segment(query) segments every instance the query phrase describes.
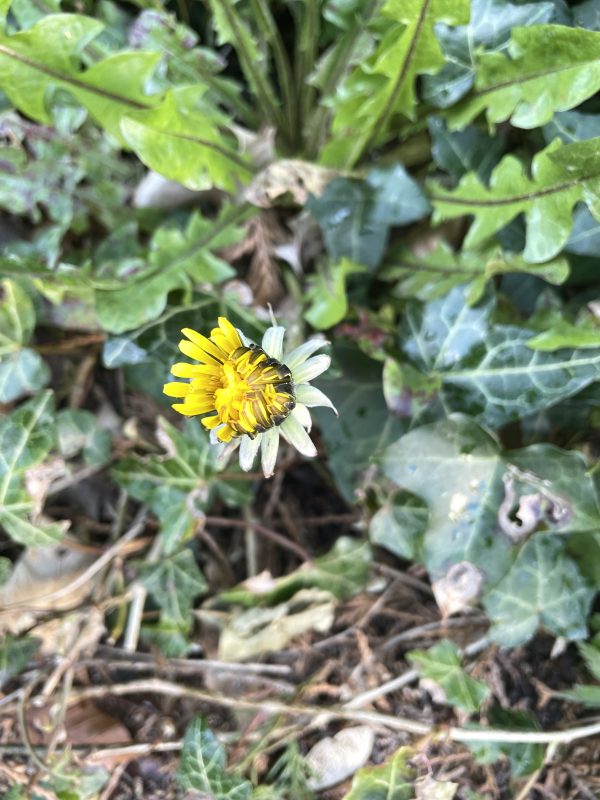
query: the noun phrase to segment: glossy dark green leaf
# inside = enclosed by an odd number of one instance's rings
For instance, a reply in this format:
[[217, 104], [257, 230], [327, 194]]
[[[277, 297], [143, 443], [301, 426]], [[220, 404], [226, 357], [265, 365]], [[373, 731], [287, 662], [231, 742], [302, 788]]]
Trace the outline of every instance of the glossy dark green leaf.
[[459, 178], [471, 171], [475, 171], [482, 182], [487, 183], [493, 170], [506, 150], [506, 141], [504, 136], [499, 133], [492, 137], [474, 126], [469, 126], [460, 131], [448, 131], [445, 120], [441, 117], [431, 116], [428, 121], [428, 126], [432, 141], [432, 155], [436, 165], [447, 172], [455, 178]]
[[542, 127], [543, 135], [548, 144], [558, 137], [566, 144], [598, 137], [600, 136], [600, 115], [575, 111], [566, 111], [554, 114], [552, 120]]
[[328, 252], [333, 259], [338, 260], [344, 257], [374, 269], [381, 261], [387, 241], [390, 227], [397, 225], [406, 225], [424, 217], [429, 213], [429, 205], [419, 186], [406, 172], [402, 166], [398, 165], [391, 168], [378, 168], [370, 171], [364, 180], [339, 177], [330, 182], [321, 196], [309, 198], [307, 207], [318, 222], [323, 234]]
[[416, 303], [408, 305], [401, 331], [401, 346], [413, 365], [431, 378], [442, 382], [441, 398], [446, 410], [466, 411], [486, 424], [498, 426], [551, 406], [580, 391], [600, 377], [600, 348], [582, 350], [565, 348], [552, 352], [535, 351], [527, 345], [536, 332], [526, 328], [494, 323], [492, 316], [495, 303], [490, 295], [476, 306], [468, 307], [464, 287], [456, 287], [446, 297], [421, 305]]
[[[354, 344], [341, 343], [333, 348], [333, 366], [318, 382], [319, 387], [329, 396], [340, 414], [334, 419], [317, 409], [315, 415], [320, 424], [321, 432], [327, 447], [328, 463], [339, 488], [348, 501], [353, 502], [355, 488], [360, 484], [362, 475], [371, 463], [374, 456], [394, 437], [398, 436], [402, 429], [400, 421], [389, 413], [382, 390], [382, 370], [381, 365], [362, 354]], [[361, 437], [356, 436], [356, 430], [361, 430]]]

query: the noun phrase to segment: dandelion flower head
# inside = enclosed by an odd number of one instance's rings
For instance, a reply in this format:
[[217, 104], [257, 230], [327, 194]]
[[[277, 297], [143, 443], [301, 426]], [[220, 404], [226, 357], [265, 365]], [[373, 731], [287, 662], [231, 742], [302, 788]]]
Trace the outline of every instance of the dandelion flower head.
[[188, 328], [181, 330], [185, 337], [178, 345], [182, 353], [198, 363], [193, 364], [184, 362], [174, 364], [171, 371], [176, 378], [190, 379], [186, 382], [176, 381], [165, 384], [163, 391], [166, 395], [180, 399], [171, 407], [185, 416], [202, 415], [202, 425], [211, 432], [211, 437], [228, 452], [240, 446], [240, 466], [249, 471], [260, 449], [263, 471], [267, 477], [273, 474], [278, 448], [280, 435], [305, 456], [316, 456], [316, 448], [308, 435], [312, 422], [308, 407], [323, 406], [336, 410], [324, 393], [311, 385], [310, 381], [328, 368], [331, 359], [326, 355], [312, 355], [327, 343], [319, 339], [310, 340], [283, 357], [284, 328], [274, 324], [265, 332], [260, 346], [249, 341], [223, 316], [208, 337]]

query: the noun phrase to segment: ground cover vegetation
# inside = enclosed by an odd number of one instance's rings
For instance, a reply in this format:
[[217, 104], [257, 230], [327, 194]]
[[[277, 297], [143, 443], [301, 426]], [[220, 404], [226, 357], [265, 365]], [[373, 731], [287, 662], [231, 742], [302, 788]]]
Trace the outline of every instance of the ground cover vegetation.
[[490, 800], [597, 797], [600, 787], [597, 709], [600, 705], [600, 514], [598, 476], [600, 408], [600, 101], [600, 4], [598, 0], [188, 0], [0, 0], [0, 794], [8, 799], [125, 800], [131, 799], [298, 800]]

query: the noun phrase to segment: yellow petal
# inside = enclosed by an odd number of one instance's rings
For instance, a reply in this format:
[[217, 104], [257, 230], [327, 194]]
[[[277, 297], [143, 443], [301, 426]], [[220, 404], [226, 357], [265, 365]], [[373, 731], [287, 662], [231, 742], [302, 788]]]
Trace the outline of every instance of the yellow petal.
[[230, 344], [232, 349], [236, 349], [243, 346], [241, 339], [237, 331], [230, 321], [223, 317], [218, 317], [218, 324]]
[[193, 416], [199, 414], [200, 412], [194, 408], [193, 408], [188, 405], [183, 403], [173, 404], [172, 408], [179, 413], [186, 416]]
[[212, 356], [217, 362], [221, 363], [226, 359], [228, 354], [222, 351], [208, 338], [197, 332], [192, 329], [185, 328], [181, 331], [188, 339], [208, 354]]
[[164, 385], [163, 389], [163, 393], [170, 397], [174, 397], [178, 398], [185, 397], [190, 393], [192, 387], [188, 384], [179, 382], [169, 382]]
[[212, 416], [206, 417], [201, 420], [202, 424], [206, 429], [211, 430], [218, 426], [222, 422], [217, 414]]

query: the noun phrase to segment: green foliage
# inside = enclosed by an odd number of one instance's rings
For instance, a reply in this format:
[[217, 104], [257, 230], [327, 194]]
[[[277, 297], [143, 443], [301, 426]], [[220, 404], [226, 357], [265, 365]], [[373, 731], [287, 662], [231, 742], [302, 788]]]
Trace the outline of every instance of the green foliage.
[[[408, 303], [400, 334], [403, 351], [419, 372], [427, 377], [431, 387], [441, 386], [438, 399], [446, 411], [465, 410], [486, 424], [498, 426], [551, 406], [580, 391], [597, 379], [600, 373], [600, 348], [587, 348], [582, 352], [576, 348], [562, 348], [556, 351], [547, 352], [527, 346], [534, 332], [514, 324], [500, 324], [494, 320], [495, 300], [490, 292], [477, 306], [468, 307], [464, 287], [456, 287], [442, 298], [424, 304]], [[413, 389], [408, 381], [407, 391]]]
[[309, 567], [305, 566], [275, 581], [273, 587], [266, 591], [254, 591], [244, 586], [226, 590], [219, 595], [223, 602], [251, 607], [257, 605], [273, 605], [286, 601], [301, 589], [316, 587], [329, 592], [339, 598], [350, 597], [363, 589], [367, 582], [372, 553], [367, 543], [340, 536], [332, 550], [323, 556], [316, 558]]
[[[510, 763], [512, 775], [516, 778], [526, 776], [541, 768], [544, 761], [544, 746], [539, 744], [518, 744], [470, 741], [468, 745], [479, 762], [483, 764], [492, 764], [496, 762], [502, 757], [507, 757]], [[489, 723], [496, 728], [518, 731], [535, 731], [537, 727], [534, 716], [530, 712], [517, 710], [506, 709], [493, 705], [488, 714]]]
[[[600, 25], [594, 0], [570, 5], [559, 0], [324, 0], [209, 0], [205, 4], [87, 0], [82, 4], [0, 2], [0, 506], [0, 584], [9, 579], [19, 550], [57, 544], [66, 532], [86, 546], [111, 547], [113, 531], [124, 531], [141, 504], [148, 513], [152, 546], [122, 568], [125, 550], [98, 579], [128, 599], [132, 581], [147, 591], [140, 639], [168, 658], [219, 649], [239, 616], [268, 641], [284, 610], [290, 624], [295, 602], [330, 627], [339, 601], [365, 591], [378, 546], [394, 557], [425, 566], [441, 609], [453, 575], [469, 577], [456, 612], [477, 604], [489, 618], [491, 640], [507, 647], [525, 644], [540, 630], [578, 644], [580, 657], [598, 680], [597, 641], [584, 642], [600, 571], [600, 533], [596, 433], [600, 418], [600, 344], [596, 276], [600, 240]], [[316, 411], [311, 435], [319, 453], [311, 466], [279, 457], [287, 472], [264, 484], [258, 472], [243, 473], [196, 420], [176, 421], [160, 391], [178, 354], [182, 327], [207, 333], [224, 314], [257, 344], [268, 322], [270, 304], [292, 348], [319, 331], [330, 341], [331, 367], [318, 381], [340, 412]], [[263, 786], [253, 788], [244, 771], [258, 764], [242, 755], [240, 775], [228, 769], [225, 749], [201, 720], [187, 731], [179, 776], [181, 788], [215, 798], [312, 796], [298, 746], [286, 746]], [[310, 561], [295, 570], [239, 534], [231, 554], [218, 533], [205, 550], [194, 537], [211, 514], [234, 515], [237, 530], [247, 514], [277, 528], [284, 514], [309, 515], [358, 503], [363, 518], [350, 537], [306, 526]], [[534, 731], [535, 719], [487, 705], [487, 688], [467, 674], [455, 645], [445, 641], [411, 656], [423, 676], [437, 681], [460, 713], [475, 713], [485, 702], [487, 726]], [[381, 764], [356, 773], [348, 800], [399, 800], [424, 792], [403, 749]], [[98, 794], [106, 773], [84, 774], [67, 759], [31, 791], [81, 800]], [[532, 774], [545, 756], [537, 745], [471, 744], [483, 764], [507, 757], [515, 777]], [[0, 678], [18, 682], [35, 645], [29, 634], [2, 642]], [[192, 609], [222, 622], [219, 646], [191, 627]], [[600, 705], [598, 686], [581, 684], [561, 695], [593, 707]], [[106, 616], [116, 642], [127, 626], [127, 603]], [[231, 583], [218, 586], [219, 562], [219, 547], [231, 561]], [[282, 508], [294, 487], [295, 506]]]
[[345, 796], [345, 800], [410, 800], [414, 795], [414, 787], [415, 770], [407, 764], [407, 760], [414, 754], [409, 748], [400, 748], [382, 765], [371, 767], [366, 767], [358, 770], [353, 780], [351, 791]]
[[446, 108], [453, 105], [472, 88], [481, 61], [476, 57], [484, 47], [487, 53], [504, 51], [509, 41], [512, 30], [520, 26], [534, 26], [552, 20], [555, 9], [553, 2], [513, 3], [504, 0], [471, 0], [471, 12], [468, 24], [452, 27], [442, 22], [436, 25], [436, 33], [446, 59], [444, 66], [437, 74], [424, 76], [423, 100], [439, 108]]
[[333, 263], [327, 273], [323, 270], [318, 271], [309, 288], [308, 294], [311, 304], [305, 313], [304, 318], [316, 329], [327, 329], [338, 323], [346, 316], [348, 309], [348, 302], [346, 292], [346, 282], [349, 276], [363, 272], [365, 268], [343, 257], [339, 262]]
[[24, 290], [15, 281], [3, 280], [0, 284], [0, 402], [7, 403], [23, 396], [40, 390], [47, 384], [49, 377], [49, 370], [39, 354], [27, 346], [32, 335], [35, 324], [35, 314], [32, 302]]
[[513, 28], [511, 40], [505, 53], [483, 53], [478, 60], [474, 95], [459, 105], [449, 113], [450, 124], [455, 128], [461, 128], [485, 109], [489, 125], [509, 120], [515, 127], [528, 129], [538, 127], [550, 121], [554, 113], [571, 109], [596, 93], [600, 87], [600, 69], [597, 64], [600, 51], [600, 33], [558, 25], [537, 25], [532, 27]]
[[161, 558], [158, 563], [150, 563], [143, 566], [141, 572], [141, 581], [161, 609], [161, 623], [172, 623], [187, 630], [190, 621], [189, 614], [195, 599], [198, 595], [205, 593], [207, 586], [203, 576], [198, 567], [191, 550], [186, 548], [172, 555]]
[[485, 684], [470, 677], [461, 665], [461, 659], [458, 649], [454, 643], [448, 640], [443, 640], [425, 651], [419, 650], [410, 651], [406, 656], [411, 660], [421, 676], [435, 681], [444, 691], [447, 700], [449, 704], [469, 713], [478, 712], [489, 693], [489, 689]]
[[53, 397], [51, 392], [45, 390], [0, 420], [0, 524], [12, 539], [20, 543], [31, 546], [41, 546], [56, 541], [62, 535], [63, 529], [58, 523], [37, 522], [34, 501], [25, 488], [26, 472], [41, 462], [49, 452], [56, 440], [52, 416]]
[[187, 729], [184, 739], [180, 765], [177, 775], [177, 782], [183, 790], [196, 790], [209, 796], [226, 800], [249, 800], [253, 789], [249, 782], [230, 773], [227, 770], [225, 749], [208, 727], [202, 718], [196, 718]]
[[520, 273], [539, 277], [551, 284], [560, 285], [568, 279], [570, 270], [566, 258], [558, 257], [541, 264], [527, 263], [520, 254], [503, 250], [497, 245], [484, 246], [479, 250], [463, 250], [455, 253], [446, 243], [441, 242], [435, 249], [423, 256], [416, 256], [404, 247], [390, 253], [387, 266], [381, 271], [380, 277], [394, 284], [393, 289], [394, 295], [401, 298], [414, 298], [424, 301], [445, 296], [454, 288], [468, 281], [468, 290], [465, 298], [468, 305], [474, 305], [482, 299], [489, 281], [500, 275]]
[[386, 246], [390, 227], [397, 225], [406, 225], [429, 214], [429, 205], [417, 183], [411, 179], [401, 165], [392, 168], [371, 170], [364, 181], [345, 178], [336, 178], [329, 183], [321, 196], [309, 198], [307, 206], [321, 227], [329, 254], [335, 260], [345, 257], [373, 269], [379, 265]]
[[376, 48], [366, 61], [355, 69], [340, 89], [337, 97], [333, 128], [334, 140], [324, 152], [325, 161], [336, 166], [353, 166], [368, 146], [382, 143], [389, 135], [389, 128], [396, 115], [414, 116], [415, 104], [415, 82], [418, 75], [438, 72], [443, 65], [444, 60], [439, 43], [434, 32], [434, 25], [441, 22], [457, 25], [467, 22], [469, 17], [469, 3], [465, 0], [387, 0], [382, 9], [381, 35]]
[[0, 688], [11, 677], [18, 674], [27, 664], [35, 654], [39, 646], [39, 641], [29, 637], [25, 637], [17, 639], [11, 636], [5, 636], [0, 643]]
[[596, 591], [583, 579], [575, 562], [567, 556], [561, 543], [548, 536], [537, 536], [524, 545], [507, 574], [486, 597], [483, 605], [493, 622], [492, 637], [506, 645], [516, 644], [528, 640], [541, 625], [555, 635], [571, 639], [581, 639], [587, 635], [587, 627], [584, 622]]
[[183, 541], [192, 536], [196, 526], [201, 525], [205, 510], [214, 491], [230, 501], [242, 502], [245, 498], [239, 484], [216, 480], [218, 466], [214, 450], [209, 446], [208, 435], [197, 420], [188, 420], [184, 431], [179, 430], [161, 417], [158, 422], [157, 438], [167, 453], [163, 455], [135, 456], [119, 461], [115, 466], [113, 472], [115, 480], [136, 498], [147, 504], [160, 520], [164, 554], [173, 554]]
[[483, 184], [473, 172], [464, 176], [455, 190], [447, 191], [433, 181], [430, 186], [435, 222], [466, 215], [473, 215], [474, 221], [465, 240], [465, 245], [470, 248], [481, 246], [494, 234], [519, 214], [524, 213], [527, 221], [526, 243], [523, 255], [526, 260], [535, 263], [547, 261], [557, 255], [567, 242], [571, 229], [571, 215], [574, 205], [581, 200], [585, 202], [595, 211], [595, 197], [600, 185], [600, 140], [592, 139], [585, 142], [562, 146], [556, 141], [535, 156], [532, 162], [530, 177], [520, 159], [506, 155], [492, 174], [489, 188]]
[[[565, 535], [594, 536], [600, 512], [595, 486], [579, 454], [539, 445], [503, 454], [494, 438], [466, 417], [453, 414], [448, 420], [415, 429], [387, 448], [382, 457], [382, 470], [394, 484], [422, 498], [427, 503], [429, 514], [419, 554], [433, 578], [444, 576], [452, 565], [467, 561], [476, 566], [483, 577], [483, 604], [492, 622], [492, 637], [505, 645], [527, 641], [540, 626], [566, 638], [579, 639], [586, 635], [585, 620], [594, 592], [578, 565], [568, 554]], [[401, 547], [402, 535], [388, 533], [393, 549]]]

